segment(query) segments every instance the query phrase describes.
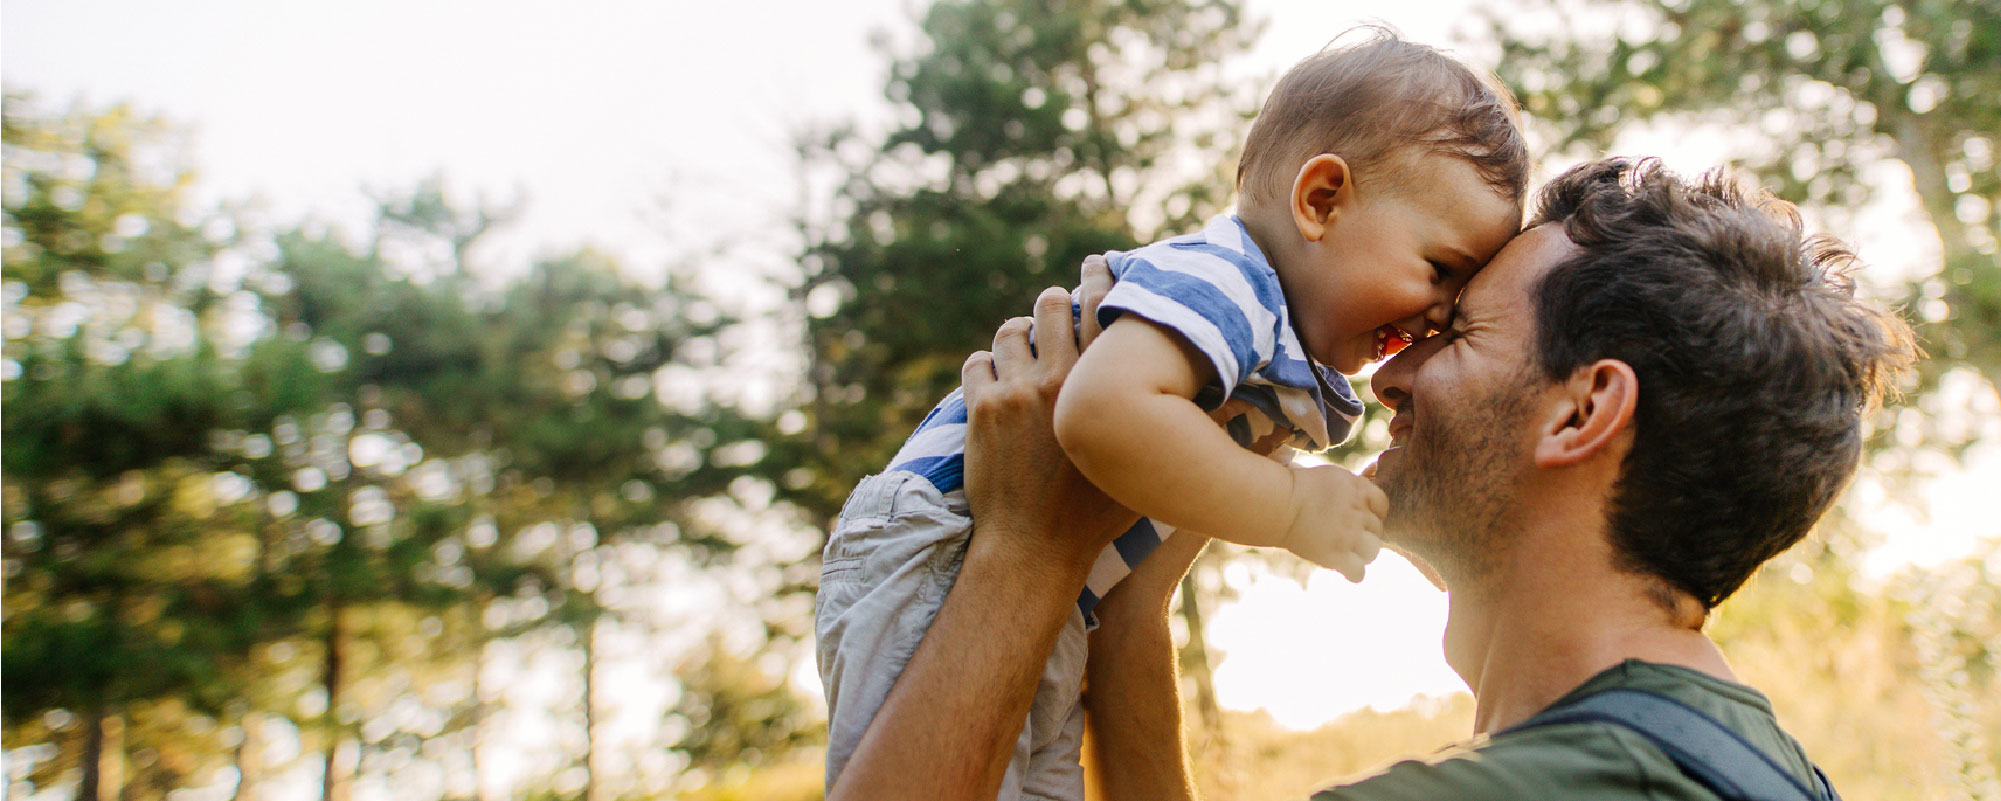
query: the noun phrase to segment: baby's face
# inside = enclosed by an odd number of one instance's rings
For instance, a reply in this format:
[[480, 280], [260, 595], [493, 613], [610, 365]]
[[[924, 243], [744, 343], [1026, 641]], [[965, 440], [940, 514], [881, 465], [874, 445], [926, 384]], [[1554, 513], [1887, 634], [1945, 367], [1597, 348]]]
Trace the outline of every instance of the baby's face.
[[1465, 159], [1429, 154], [1412, 166], [1401, 189], [1364, 191], [1350, 211], [1335, 217], [1325, 237], [1309, 250], [1317, 263], [1306, 264], [1286, 281], [1292, 320], [1309, 352], [1321, 363], [1349, 375], [1448, 324], [1454, 302], [1467, 281], [1513, 237], [1520, 225], [1520, 210], [1490, 187]]

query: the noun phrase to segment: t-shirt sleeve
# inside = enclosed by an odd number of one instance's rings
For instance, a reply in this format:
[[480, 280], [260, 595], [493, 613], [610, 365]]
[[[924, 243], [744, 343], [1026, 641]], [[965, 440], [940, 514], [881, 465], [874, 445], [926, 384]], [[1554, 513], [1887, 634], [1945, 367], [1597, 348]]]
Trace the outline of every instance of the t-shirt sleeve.
[[1123, 313], [1136, 315], [1177, 334], [1212, 363], [1225, 396], [1272, 357], [1277, 343], [1278, 308], [1282, 297], [1269, 270], [1238, 254], [1217, 248], [1158, 245], [1122, 255], [1123, 263], [1114, 266], [1118, 279], [1099, 307], [1099, 322], [1108, 326]]

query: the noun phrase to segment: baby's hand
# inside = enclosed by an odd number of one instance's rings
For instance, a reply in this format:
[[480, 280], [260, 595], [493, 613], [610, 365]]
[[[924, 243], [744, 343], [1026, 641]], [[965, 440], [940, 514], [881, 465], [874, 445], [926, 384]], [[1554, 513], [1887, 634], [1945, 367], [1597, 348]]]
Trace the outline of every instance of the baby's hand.
[[1338, 572], [1351, 581], [1358, 582], [1362, 579], [1365, 565], [1374, 560], [1381, 547], [1382, 518], [1388, 511], [1387, 496], [1371, 482], [1337, 466], [1290, 466], [1293, 481], [1291, 522], [1280, 544], [1293, 553], [1315, 564]]

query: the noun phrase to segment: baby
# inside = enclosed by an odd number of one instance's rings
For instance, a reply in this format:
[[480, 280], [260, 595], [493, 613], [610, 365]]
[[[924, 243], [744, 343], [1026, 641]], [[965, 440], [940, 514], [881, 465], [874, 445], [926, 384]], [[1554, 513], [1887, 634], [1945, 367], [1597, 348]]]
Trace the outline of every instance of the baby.
[[[1294, 66], [1276, 85], [1251, 130], [1238, 170], [1238, 214], [1218, 216], [1201, 232], [1106, 256], [1117, 282], [1097, 310], [1105, 328], [1060, 390], [1056, 436], [1079, 469], [1108, 495], [1145, 517], [1099, 556], [1070, 625], [1057, 641], [1008, 769], [1000, 798], [1082, 799], [1080, 692], [1092, 606], [1175, 529], [1246, 545], [1280, 547], [1356, 581], [1375, 554], [1386, 499], [1370, 482], [1336, 466], [1290, 465], [1288, 448], [1320, 450], [1344, 440], [1363, 407], [1343, 377], [1446, 325], [1461, 287], [1517, 232], [1528, 162], [1511, 95], [1431, 48], [1379, 33], [1368, 41], [1323, 51]], [[829, 707], [828, 784], [832, 785], [952, 586], [971, 526], [962, 486], [965, 404], [956, 391], [934, 408], [883, 473], [864, 480], [852, 494], [826, 547], [817, 607], [818, 661]]]

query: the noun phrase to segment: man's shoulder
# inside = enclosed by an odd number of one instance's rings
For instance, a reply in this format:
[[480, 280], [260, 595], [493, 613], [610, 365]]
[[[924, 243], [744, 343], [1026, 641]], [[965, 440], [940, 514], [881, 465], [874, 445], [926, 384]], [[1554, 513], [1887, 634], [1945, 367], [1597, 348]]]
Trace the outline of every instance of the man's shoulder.
[[1710, 798], [1706, 795], [1656, 795], [1664, 783], [1676, 779], [1680, 772], [1637, 734], [1611, 724], [1589, 723], [1541, 728], [1482, 739], [1448, 749], [1429, 758], [1402, 761], [1360, 782], [1326, 790], [1313, 796], [1314, 801], [1417, 801], [1421, 799], [1463, 799], [1489, 801], [1678, 797]]
[[[1377, 801], [1456, 798], [1484, 800], [1598, 798], [1715, 799], [1716, 795], [1681, 770], [1674, 761], [1638, 732], [1616, 723], [1593, 721], [1512, 730], [1445, 751], [1428, 759], [1400, 762], [1361, 782], [1327, 790], [1313, 797], [1318, 801]], [[1684, 668], [1630, 660], [1605, 671], [1577, 688], [1554, 706], [1610, 689], [1635, 689], [1670, 697], [1715, 719], [1805, 781], [1812, 770], [1797, 742], [1779, 729], [1767, 699], [1751, 688]]]

